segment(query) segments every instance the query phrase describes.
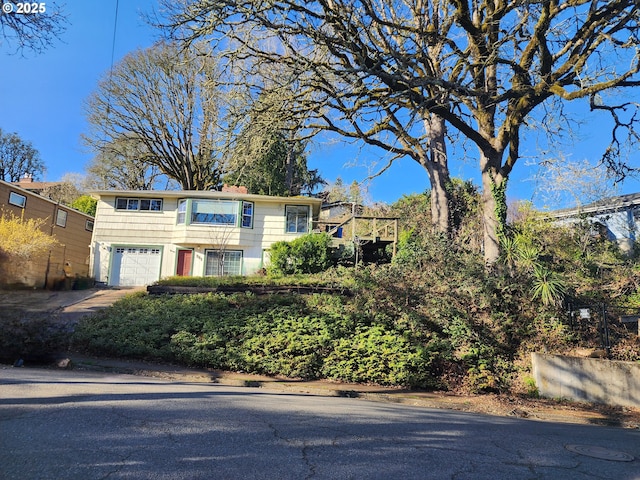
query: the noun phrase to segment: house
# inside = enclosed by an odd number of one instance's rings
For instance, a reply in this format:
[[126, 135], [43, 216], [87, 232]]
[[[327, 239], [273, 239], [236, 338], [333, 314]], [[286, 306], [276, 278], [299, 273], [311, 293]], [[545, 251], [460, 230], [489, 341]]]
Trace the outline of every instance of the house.
[[589, 221], [603, 234], [610, 240], [617, 242], [621, 250], [625, 252], [632, 252], [635, 242], [640, 236], [640, 193], [636, 193], [608, 198], [583, 206], [550, 212], [551, 217], [563, 223], [574, 223], [585, 219]]
[[25, 219], [42, 219], [46, 222], [40, 227], [44, 232], [55, 237], [58, 243], [47, 256], [30, 260], [26, 266], [21, 265], [17, 272], [11, 256], [0, 258], [0, 285], [4, 286], [17, 285], [41, 288], [52, 288], [70, 277], [86, 277], [89, 273], [89, 248], [94, 222], [93, 217], [12, 184], [0, 180], [0, 208], [3, 214], [12, 214]]
[[13, 182], [12, 184], [30, 192], [40, 194], [48, 189], [59, 186], [63, 184], [63, 182], [45, 182], [35, 181], [31, 175], [25, 175], [17, 182]]
[[268, 263], [268, 251], [273, 242], [294, 239], [312, 231], [313, 222], [318, 216], [322, 200], [306, 197], [277, 197], [249, 194], [243, 188], [227, 188], [222, 191], [96, 191], [91, 194], [98, 199], [95, 226], [91, 243], [91, 269], [97, 281], [109, 285], [130, 286], [151, 284], [161, 278], [177, 275], [183, 276], [249, 275], [260, 270]]

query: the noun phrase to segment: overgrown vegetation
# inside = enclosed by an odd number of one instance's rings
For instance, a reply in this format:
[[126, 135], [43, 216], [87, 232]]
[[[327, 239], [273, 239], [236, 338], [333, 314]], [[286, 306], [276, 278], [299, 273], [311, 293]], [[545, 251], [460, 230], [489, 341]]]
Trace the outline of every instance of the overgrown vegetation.
[[440, 354], [433, 345], [431, 354], [426, 353], [430, 344], [423, 345], [416, 336], [403, 330], [375, 312], [360, 312], [357, 305], [339, 296], [325, 294], [258, 297], [250, 294], [210, 294], [148, 297], [144, 293], [130, 296], [81, 324], [74, 336], [74, 347], [109, 356], [122, 356], [174, 362], [224, 369], [313, 379], [318, 378], [370, 382], [388, 385], [405, 384], [424, 387], [435, 386], [438, 380], [431, 374], [429, 363]]
[[31, 363], [46, 363], [54, 360], [55, 355], [67, 351], [69, 344], [69, 333], [63, 324], [57, 323], [48, 315], [24, 312], [18, 309], [8, 309], [3, 310], [0, 334], [0, 362], [12, 363], [21, 360]]
[[[74, 347], [103, 355], [142, 358], [224, 369], [313, 379], [326, 378], [335, 380], [471, 392], [519, 392], [535, 396], [528, 371], [531, 351], [565, 353], [582, 349], [596, 349], [602, 347], [601, 313], [605, 308], [610, 328], [611, 358], [640, 361], [639, 337], [617, 320], [622, 309], [640, 311], [640, 267], [635, 258], [622, 255], [612, 243], [594, 233], [591, 225], [584, 223], [564, 227], [550, 222], [525, 203], [503, 233], [503, 254], [494, 272], [487, 272], [477, 244], [478, 221], [477, 196], [463, 184], [455, 186], [456, 233], [452, 238], [428, 231], [428, 195], [417, 195], [401, 199], [402, 232], [397, 254], [391, 264], [333, 268], [311, 275], [265, 275], [248, 278], [171, 279], [161, 283], [203, 286], [230, 284], [331, 286], [348, 289], [350, 296], [334, 293], [270, 295], [208, 293], [196, 295], [156, 296], [134, 295], [81, 323], [74, 337]], [[593, 315], [589, 321], [569, 316], [568, 304], [590, 306]]]

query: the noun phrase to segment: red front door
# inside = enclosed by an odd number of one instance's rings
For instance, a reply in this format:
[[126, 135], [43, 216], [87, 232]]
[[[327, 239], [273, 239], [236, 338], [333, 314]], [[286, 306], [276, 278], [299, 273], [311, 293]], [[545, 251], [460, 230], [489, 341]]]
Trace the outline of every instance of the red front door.
[[192, 254], [192, 250], [179, 250], [178, 253], [177, 269], [176, 274], [179, 276], [189, 276], [191, 272]]

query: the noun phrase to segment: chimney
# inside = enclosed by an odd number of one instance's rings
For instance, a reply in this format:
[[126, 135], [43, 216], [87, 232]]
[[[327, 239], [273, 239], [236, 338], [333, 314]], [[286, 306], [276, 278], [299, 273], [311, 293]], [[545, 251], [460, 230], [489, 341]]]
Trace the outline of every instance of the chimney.
[[33, 183], [33, 177], [32, 175], [27, 173], [28, 174], [24, 174], [18, 183]]

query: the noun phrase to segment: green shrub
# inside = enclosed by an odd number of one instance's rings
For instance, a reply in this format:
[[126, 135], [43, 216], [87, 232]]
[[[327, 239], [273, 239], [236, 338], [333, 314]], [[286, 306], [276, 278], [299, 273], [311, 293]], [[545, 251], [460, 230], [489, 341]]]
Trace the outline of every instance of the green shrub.
[[173, 360], [174, 356], [170, 346], [171, 337], [186, 325], [196, 329], [201, 329], [202, 325], [228, 307], [228, 302], [223, 296], [214, 294], [187, 296], [148, 296], [144, 292], [127, 296], [110, 307], [99, 312], [80, 322], [74, 333], [73, 340], [76, 348], [89, 350], [102, 355], [110, 355], [161, 360]]
[[434, 385], [434, 379], [429, 375], [428, 368], [431, 363], [425, 349], [413, 345], [405, 338], [396, 332], [390, 331], [379, 325], [366, 328], [360, 328], [353, 337], [338, 340], [333, 350], [325, 360], [323, 371], [328, 378], [345, 381], [386, 385], [421, 386], [425, 387]]
[[331, 264], [331, 237], [324, 233], [313, 233], [298, 238], [290, 242], [282, 241], [274, 243], [270, 249], [270, 264], [268, 268], [269, 273], [278, 275], [309, 274], [317, 273], [326, 270]]
[[[599, 338], [596, 329], [573, 329], [557, 302], [568, 291], [577, 303], [607, 303], [615, 299], [619, 305], [636, 309], [640, 303], [640, 270], [632, 261], [611, 263], [604, 246], [585, 240], [578, 256], [574, 255], [576, 248], [568, 232], [530, 218], [524, 224], [512, 226], [502, 268], [488, 273], [478, 249], [424, 230], [407, 228], [402, 235], [397, 257], [391, 264], [353, 268], [339, 267], [311, 275], [302, 272], [326, 267], [330, 239], [322, 235], [312, 235], [273, 247], [271, 273], [281, 276], [225, 279], [170, 279], [162, 283], [181, 282], [210, 286], [246, 283], [329, 286], [342, 294], [284, 295], [215, 294], [167, 297], [132, 297], [81, 324], [75, 344], [98, 353], [160, 359], [215, 368], [307, 378], [326, 377], [337, 380], [418, 387], [441, 387], [475, 392], [508, 391], [516, 378], [515, 374], [534, 350], [566, 351], [578, 344], [598, 346]], [[638, 359], [637, 340], [625, 343], [617, 339], [625, 334], [611, 328], [612, 352], [617, 358]]]
[[197, 335], [188, 331], [182, 330], [171, 336], [170, 342], [172, 351], [178, 361], [194, 366], [206, 366], [212, 368], [218, 368], [222, 369], [229, 368], [225, 339], [220, 333], [204, 333]]
[[242, 346], [249, 370], [261, 373], [313, 379], [320, 377], [324, 357], [331, 348], [333, 340], [322, 316], [316, 316], [302, 315], [294, 309], [283, 308], [271, 310], [252, 321]]

